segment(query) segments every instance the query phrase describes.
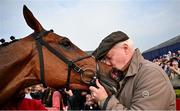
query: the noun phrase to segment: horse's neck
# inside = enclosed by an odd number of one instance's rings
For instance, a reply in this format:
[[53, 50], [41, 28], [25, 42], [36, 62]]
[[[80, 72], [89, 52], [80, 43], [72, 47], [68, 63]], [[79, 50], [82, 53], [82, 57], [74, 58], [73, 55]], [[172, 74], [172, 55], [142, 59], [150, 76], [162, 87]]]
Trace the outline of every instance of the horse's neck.
[[32, 44], [31, 44], [26, 41], [20, 40], [22, 41], [19, 41], [4, 47], [1, 47], [0, 52], [0, 85], [1, 83], [0, 92], [0, 107], [6, 101], [7, 101], [15, 95], [13, 94], [17, 94], [20, 89], [27, 86], [24, 85], [27, 85], [35, 79], [37, 78], [31, 74], [33, 74], [32, 52]]

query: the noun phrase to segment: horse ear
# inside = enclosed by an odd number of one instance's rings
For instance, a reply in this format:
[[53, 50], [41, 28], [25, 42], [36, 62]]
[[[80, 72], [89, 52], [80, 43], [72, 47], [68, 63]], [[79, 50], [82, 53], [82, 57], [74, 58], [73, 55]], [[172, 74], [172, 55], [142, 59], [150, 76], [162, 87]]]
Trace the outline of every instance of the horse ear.
[[32, 13], [26, 6], [25, 4], [23, 7], [23, 14], [27, 24], [28, 24], [28, 26], [32, 28], [35, 32], [41, 32], [39, 31], [43, 30], [43, 28], [36, 18], [34, 17]]

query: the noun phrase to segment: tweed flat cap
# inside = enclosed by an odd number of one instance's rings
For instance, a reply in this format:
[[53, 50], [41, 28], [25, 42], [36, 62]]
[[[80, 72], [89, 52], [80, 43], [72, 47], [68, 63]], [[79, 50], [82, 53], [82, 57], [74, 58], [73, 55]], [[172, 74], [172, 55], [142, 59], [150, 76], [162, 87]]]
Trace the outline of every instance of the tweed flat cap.
[[116, 31], [118, 32], [113, 32], [109, 35], [103, 39], [98, 47], [92, 54], [92, 56], [93, 54], [96, 60], [101, 60], [108, 52], [114, 45], [120, 42], [122, 42], [129, 39], [129, 38], [125, 33], [121, 31]]

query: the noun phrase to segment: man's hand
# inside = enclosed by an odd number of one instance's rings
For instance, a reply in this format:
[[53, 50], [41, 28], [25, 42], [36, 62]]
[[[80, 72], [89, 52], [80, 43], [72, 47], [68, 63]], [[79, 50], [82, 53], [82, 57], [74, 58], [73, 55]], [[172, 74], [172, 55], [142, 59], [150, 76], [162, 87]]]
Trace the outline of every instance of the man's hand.
[[64, 90], [66, 94], [70, 95], [68, 96], [73, 96], [72, 90], [68, 89], [70, 90], [66, 90], [66, 87]]
[[98, 102], [105, 100], [108, 96], [107, 92], [106, 91], [102, 85], [100, 84], [98, 80], [96, 80], [96, 84], [98, 88], [91, 86], [89, 88], [91, 92], [91, 94], [93, 98], [94, 99]]

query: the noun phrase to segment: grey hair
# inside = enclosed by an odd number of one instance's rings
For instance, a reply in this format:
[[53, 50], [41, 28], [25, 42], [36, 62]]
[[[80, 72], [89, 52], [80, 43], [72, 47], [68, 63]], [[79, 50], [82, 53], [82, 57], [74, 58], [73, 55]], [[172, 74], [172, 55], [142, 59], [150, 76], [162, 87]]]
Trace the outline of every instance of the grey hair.
[[127, 44], [128, 45], [130, 49], [132, 49], [133, 52], [135, 49], [134, 43], [132, 39], [128, 39], [128, 40], [121, 42], [117, 43], [115, 46], [115, 47], [118, 46], [122, 46], [123, 44]]

